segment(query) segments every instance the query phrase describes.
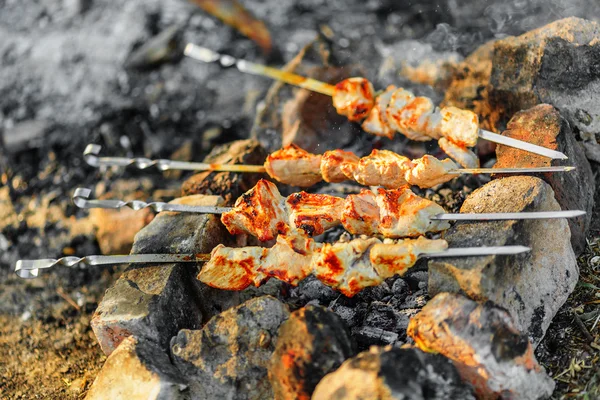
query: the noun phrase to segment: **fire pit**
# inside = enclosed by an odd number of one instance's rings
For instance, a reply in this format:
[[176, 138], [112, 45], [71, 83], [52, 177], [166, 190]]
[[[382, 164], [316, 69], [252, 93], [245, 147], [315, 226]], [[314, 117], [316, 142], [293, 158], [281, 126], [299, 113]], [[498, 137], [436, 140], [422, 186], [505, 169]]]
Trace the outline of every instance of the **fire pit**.
[[[552, 12], [539, 12], [536, 0], [513, 6], [498, 2], [467, 7], [449, 1], [403, 6], [386, 2], [306, 5], [243, 2], [263, 24], [241, 9], [248, 22], [239, 30], [259, 43], [262, 49], [188, 3], [172, 1], [119, 5], [84, 2], [59, 6], [4, 5], [0, 20], [27, 33], [20, 39], [11, 35], [2, 52], [11, 83], [3, 83], [0, 209], [2, 356], [1, 397], [241, 399], [331, 398], [558, 398], [562, 395], [600, 396], [595, 372], [600, 314], [596, 311], [599, 225], [596, 204], [599, 74], [593, 67], [600, 59], [600, 9], [593, 3], [572, 9], [551, 1]], [[279, 68], [269, 74], [301, 88], [242, 73], [266, 71], [249, 59]], [[51, 265], [15, 261], [62, 258], [51, 270], [34, 268]], [[40, 26], [29, 29], [9, 16], [19, 12]], [[130, 253], [129, 264], [110, 257]], [[219, 65], [199, 63], [183, 55], [187, 55]], [[107, 50], [88, 52], [90, 43]], [[565, 219], [567, 210], [585, 211]], [[265, 26], [271, 30], [272, 41], [265, 40]], [[108, 258], [77, 258], [103, 254]]]

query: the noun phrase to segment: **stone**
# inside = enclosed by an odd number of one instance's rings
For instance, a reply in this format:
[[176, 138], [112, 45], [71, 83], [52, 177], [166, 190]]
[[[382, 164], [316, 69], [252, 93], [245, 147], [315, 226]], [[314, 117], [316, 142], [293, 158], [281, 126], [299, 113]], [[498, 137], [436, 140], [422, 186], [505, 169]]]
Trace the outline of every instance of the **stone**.
[[273, 398], [273, 392], [267, 376], [269, 364], [278, 339], [278, 328], [289, 316], [289, 311], [286, 305], [271, 296], [264, 296], [253, 299], [211, 318], [201, 330], [182, 329], [171, 341], [171, 356], [175, 364], [190, 383], [190, 390], [193, 398], [258, 399]]
[[437, 352], [453, 361], [463, 379], [473, 385], [476, 397], [480, 399], [512, 398], [525, 400], [548, 398], [552, 393], [556, 384], [546, 373], [543, 367], [538, 364], [534, 356], [533, 347], [529, 341], [527, 335], [519, 332], [507, 311], [488, 302], [480, 304], [460, 295], [449, 293], [441, 293], [436, 296], [409, 322], [408, 333], [422, 350]]
[[[102, 254], [127, 254], [131, 250], [134, 240], [135, 235], [154, 218], [154, 212], [148, 208], [137, 211], [129, 208], [123, 208], [119, 210], [103, 209], [90, 209], [90, 221], [96, 228], [96, 238]], [[132, 196], [122, 197], [108, 193], [98, 197], [100, 200], [116, 198], [126, 200], [140, 200], [145, 201], [146, 199], [142, 192], [136, 192]]]
[[527, 109], [541, 103], [553, 104], [575, 129], [587, 134], [600, 133], [600, 71], [597, 67], [600, 63], [600, 25], [596, 22], [579, 18], [572, 17], [559, 20], [516, 37], [510, 37], [497, 41], [494, 45], [490, 83], [489, 100], [492, 107], [498, 109], [501, 114], [500, 119], [506, 121], [519, 111]]
[[355, 357], [348, 360], [336, 371], [325, 376], [317, 386], [312, 399], [317, 400], [332, 400], [391, 399], [402, 400], [406, 399], [423, 400], [462, 399], [466, 400], [474, 399], [471, 388], [461, 381], [459, 374], [451, 361], [440, 355], [427, 353], [415, 348], [372, 347], [369, 351], [362, 352]]
[[[553, 317], [575, 287], [579, 273], [576, 259], [571, 246], [569, 228], [566, 219], [550, 219], [546, 220], [522, 220], [458, 223], [446, 232], [445, 238], [451, 247], [522, 245], [530, 247], [532, 251], [518, 255], [450, 258], [429, 261], [429, 294], [433, 296], [441, 292], [463, 293], [471, 299], [482, 302], [489, 300], [508, 311], [513, 317], [516, 328], [527, 333], [536, 346], [542, 338]], [[465, 201], [461, 209], [462, 213], [540, 211], [552, 211], [560, 209], [550, 186], [539, 178], [526, 176], [513, 176], [492, 181], [472, 193]]]
[[[200, 172], [187, 179], [182, 186], [182, 195], [202, 194], [207, 195], [221, 195], [225, 200], [226, 204], [231, 204], [241, 195], [254, 186], [260, 178], [264, 178], [265, 174], [222, 172]], [[267, 153], [257, 140], [244, 140], [234, 141], [214, 148], [205, 158], [202, 162], [214, 164], [236, 164], [263, 165], [266, 159]]]
[[171, 363], [168, 356], [162, 349], [152, 342], [129, 337], [122, 342], [114, 352], [108, 357], [85, 397], [89, 400], [118, 399], [139, 400], [178, 399], [186, 398], [182, 392], [187, 386], [176, 369]]
[[334, 313], [322, 307], [316, 306], [307, 306], [292, 313], [287, 321], [282, 324], [279, 330], [279, 335], [269, 368], [269, 377], [275, 398], [280, 399], [310, 399], [314, 389], [322, 377], [335, 370], [348, 358], [354, 355], [356, 351], [348, 330], [341, 318]]
[[[206, 311], [205, 319], [214, 313], [215, 302], [224, 308], [237, 304], [237, 295], [222, 291], [218, 295], [209, 290], [204, 292], [199, 289], [193, 275], [197, 273], [196, 266], [184, 264], [138, 265], [129, 268], [105, 294], [91, 321], [92, 327], [103, 351], [108, 355], [115, 349], [124, 338], [132, 335], [138, 338], [146, 338], [167, 347], [171, 338], [184, 328], [199, 328], [202, 321], [202, 311]], [[186, 254], [209, 253], [217, 243], [227, 243], [229, 236], [216, 216], [185, 213], [162, 212], [147, 226], [136, 235], [132, 254], [157, 253], [173, 253]], [[188, 205], [223, 205], [223, 199], [217, 196], [194, 195], [174, 200], [174, 203]], [[215, 296], [203, 296], [207, 292]]]
[[560, 165], [567, 165], [576, 166], [576, 170], [565, 173], [547, 173], [537, 175], [548, 183], [554, 190], [557, 201], [563, 210], [581, 209], [588, 213], [584, 216], [568, 219], [571, 235], [571, 242], [577, 256], [586, 248], [586, 237], [591, 221], [594, 202], [595, 184], [591, 167], [587, 159], [580, 143], [576, 141], [570, 126], [554, 107], [546, 104], [542, 104], [523, 111], [517, 112], [509, 122], [503, 136], [514, 138], [563, 152], [568, 156], [569, 160], [552, 160], [548, 158], [506, 146], [498, 145], [496, 149], [497, 161], [493, 168], [505, 168], [509, 167], [518, 168], [541, 167]]

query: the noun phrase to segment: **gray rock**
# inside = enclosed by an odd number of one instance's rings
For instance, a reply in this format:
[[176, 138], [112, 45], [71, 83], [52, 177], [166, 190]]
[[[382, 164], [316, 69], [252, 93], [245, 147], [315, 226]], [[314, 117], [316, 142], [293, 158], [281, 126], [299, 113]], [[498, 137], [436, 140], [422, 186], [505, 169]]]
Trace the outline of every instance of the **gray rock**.
[[187, 387], [176, 368], [172, 365], [167, 354], [153, 342], [129, 337], [122, 342], [112, 354], [108, 357], [87, 394], [86, 399], [91, 400], [116, 399], [127, 399], [131, 400], [142, 399], [156, 400], [161, 399], [184, 399], [188, 398], [183, 390]]
[[312, 398], [314, 400], [329, 400], [392, 399], [397, 400], [474, 399], [471, 388], [462, 382], [458, 373], [451, 361], [440, 355], [426, 353], [414, 348], [406, 349], [373, 347], [369, 351], [361, 353], [355, 357], [346, 361], [338, 370], [326, 376], [318, 385]]
[[[460, 292], [477, 301], [491, 301], [508, 310], [514, 319], [516, 328], [527, 333], [535, 346], [542, 338], [553, 317], [572, 291], [578, 279], [578, 269], [575, 256], [571, 247], [569, 227], [565, 219], [533, 220], [460, 223], [451, 228], [445, 236], [451, 247], [517, 245], [531, 246], [531, 252], [513, 256], [464, 257], [430, 261], [429, 291], [431, 296], [444, 292]], [[537, 177], [516, 176], [492, 181], [474, 192], [465, 200], [460, 212], [495, 212], [550, 211], [560, 209], [550, 186]]]
[[546, 104], [540, 104], [529, 109], [518, 112], [511, 118], [503, 135], [563, 152], [568, 156], [569, 160], [551, 160], [545, 157], [504, 146], [497, 146], [496, 150], [497, 158], [496, 168], [542, 167], [554, 165], [564, 165], [575, 166], [577, 170], [566, 173], [553, 173], [539, 174], [538, 177], [545, 180], [554, 190], [556, 198], [563, 210], [578, 209], [587, 211], [587, 215], [576, 218], [570, 218], [568, 221], [571, 232], [571, 242], [577, 256], [586, 248], [586, 237], [591, 221], [594, 202], [595, 183], [590, 165], [581, 146], [577, 141], [568, 123], [561, 116], [555, 108]]
[[282, 324], [279, 331], [279, 337], [271, 361], [269, 369], [269, 377], [275, 398], [280, 399], [291, 399], [310, 398], [316, 386], [322, 377], [338, 368], [345, 360], [355, 354], [355, 347], [350, 337], [350, 333], [341, 319], [336, 314], [321, 307], [307, 306], [292, 313], [287, 321]]
[[[146, 338], [167, 347], [171, 338], [181, 329], [186, 328], [194, 329], [200, 327], [203, 311], [206, 319], [215, 313], [215, 308], [219, 311], [239, 303], [237, 294], [224, 291], [217, 292], [207, 289], [204, 293], [199, 289], [193, 276], [197, 271], [193, 266], [182, 264], [139, 266], [129, 268], [106, 293], [93, 316], [91, 324], [102, 349], [108, 356], [124, 338], [132, 335], [138, 338]], [[210, 252], [217, 243], [227, 242], [229, 236], [216, 216], [208, 215], [163, 212], [136, 235], [132, 254], [151, 253], [169, 253], [192, 254]], [[194, 195], [175, 200], [174, 203], [193, 205], [222, 205], [222, 199], [217, 196]]]
[[408, 333], [420, 348], [437, 352], [453, 361], [463, 379], [473, 385], [477, 398], [510, 398], [528, 400], [548, 398], [552, 393], [556, 384], [545, 372], [544, 368], [537, 363], [533, 352], [533, 348], [526, 335], [517, 330], [510, 315], [502, 308], [494, 306], [491, 302], [480, 304], [458, 294], [442, 293], [435, 297], [412, 319], [408, 328]]
[[192, 397], [199, 399], [233, 398], [238, 399], [258, 399], [273, 398], [273, 393], [267, 375], [267, 371], [278, 337], [278, 328], [289, 316], [288, 307], [270, 295], [250, 300], [239, 306], [228, 310], [214, 317], [200, 330], [182, 330], [171, 340], [171, 355], [175, 364], [188, 380]]

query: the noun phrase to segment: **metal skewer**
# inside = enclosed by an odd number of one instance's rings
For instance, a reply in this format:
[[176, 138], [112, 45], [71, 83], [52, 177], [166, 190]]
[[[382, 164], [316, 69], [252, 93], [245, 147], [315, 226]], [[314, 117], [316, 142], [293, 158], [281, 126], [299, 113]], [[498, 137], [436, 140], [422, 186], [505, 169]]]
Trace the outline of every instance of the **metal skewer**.
[[[265, 166], [259, 165], [212, 164], [196, 162], [185, 162], [162, 159], [153, 160], [146, 158], [104, 157], [99, 156], [102, 146], [95, 144], [88, 144], [84, 151], [83, 157], [88, 164], [95, 167], [110, 166], [114, 166], [123, 167], [132, 166], [143, 170], [148, 168], [155, 167], [161, 171], [170, 170], [220, 171], [231, 172], [264, 173], [266, 172]], [[506, 173], [510, 174], [558, 172], [566, 172], [576, 170], [575, 166], [553, 166], [549, 167], [519, 168], [504, 168], [500, 169], [490, 168], [459, 169], [446, 172], [451, 175], [472, 174], [483, 174]]]
[[[116, 209], [127, 207], [137, 210], [145, 208], [151, 208], [157, 212], [164, 211], [185, 212], [211, 214], [220, 214], [231, 211], [234, 208], [228, 207], [204, 206], [192, 206], [175, 204], [160, 202], [145, 202], [136, 200], [132, 201], [112, 200], [90, 200], [91, 189], [86, 188], [77, 188], [73, 195], [73, 203], [80, 208], [89, 209], [93, 208]], [[586, 211], [576, 210], [566, 210], [564, 211], [534, 212], [504, 213], [471, 213], [467, 214], [455, 213], [450, 213], [438, 214], [429, 218], [433, 220], [470, 220], [479, 221], [502, 220], [541, 219], [572, 218], [586, 214]]]
[[[135, 255], [116, 255], [112, 256], [94, 255], [82, 257], [66, 257], [55, 259], [18, 260], [15, 266], [15, 273], [20, 277], [24, 279], [32, 279], [38, 277], [41, 269], [48, 269], [59, 265], [73, 268], [77, 266], [89, 266], [119, 264], [142, 263], [170, 263], [193, 262], [206, 262], [210, 260], [210, 254], [194, 254], [190, 255], [180, 254], [139, 254]], [[511, 255], [531, 251], [528, 246], [510, 246], [470, 247], [448, 249], [441, 252], [420, 255], [420, 257], [427, 258], [471, 256], [498, 255]]]
[[[213, 63], [218, 62], [223, 68], [235, 67], [241, 72], [268, 77], [280, 81], [303, 88], [324, 94], [329, 96], [333, 96], [335, 92], [335, 86], [306, 77], [248, 61], [237, 59], [228, 55], [223, 55], [203, 47], [188, 43], [183, 51], [185, 55], [196, 60], [208, 63]], [[566, 155], [560, 152], [530, 143], [507, 137], [483, 129], [479, 129], [478, 136], [483, 139], [507, 146], [512, 147], [554, 159], [569, 159]]]

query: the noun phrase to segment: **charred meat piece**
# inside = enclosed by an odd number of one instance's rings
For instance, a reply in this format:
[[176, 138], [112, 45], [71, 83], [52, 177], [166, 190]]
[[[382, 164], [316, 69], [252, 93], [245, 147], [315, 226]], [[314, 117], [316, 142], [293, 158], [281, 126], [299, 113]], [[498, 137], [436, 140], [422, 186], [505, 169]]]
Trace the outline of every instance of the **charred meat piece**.
[[479, 157], [470, 150], [465, 147], [462, 147], [458, 145], [444, 137], [443, 137], [438, 140], [439, 147], [450, 157], [457, 162], [464, 168], [479, 168]]
[[314, 194], [303, 192], [299, 192], [289, 196], [286, 201], [287, 212], [289, 216], [289, 222], [290, 226], [304, 231], [307, 235], [312, 236], [320, 235], [325, 231], [341, 223], [341, 213], [344, 201], [344, 198], [321, 194]]
[[374, 90], [372, 85], [366, 78], [354, 77], [339, 82], [335, 87], [335, 92], [332, 98], [333, 104], [339, 114], [345, 116], [351, 121], [360, 121], [366, 117], [374, 106]]
[[268, 181], [261, 179], [254, 187], [237, 199], [232, 210], [222, 214], [221, 220], [231, 234], [236, 234], [247, 233], [256, 237], [262, 241], [266, 241], [274, 239], [278, 234], [286, 234], [290, 229], [286, 222], [287, 220], [287, 213], [283, 198], [274, 184]]
[[352, 234], [374, 235], [378, 233], [379, 215], [379, 208], [376, 203], [375, 196], [370, 190], [362, 190], [360, 194], [350, 195], [346, 198], [342, 212], [341, 221], [345, 229]]
[[327, 151], [322, 155], [320, 167], [321, 175], [326, 182], [336, 183], [344, 181], [350, 178], [344, 174], [340, 167], [344, 164], [357, 164], [360, 158], [353, 153], [346, 151], [337, 149], [335, 150]]
[[377, 239], [371, 238], [369, 239], [357, 239], [344, 243], [324, 244], [319, 253], [314, 260], [314, 275], [323, 283], [339, 291], [345, 295], [350, 297], [359, 292], [365, 287], [378, 285], [382, 282], [382, 278], [380, 277], [372, 266], [368, 256], [370, 248], [374, 245], [381, 242]]
[[443, 208], [437, 204], [433, 202], [418, 196], [407, 187], [394, 190], [387, 190], [379, 189], [376, 197], [376, 201], [380, 211], [380, 222], [378, 226], [379, 231], [384, 237], [391, 238], [414, 237], [422, 235], [428, 232], [438, 232], [448, 229], [450, 226], [447, 221], [443, 221], [431, 220], [430, 217], [445, 212]]
[[312, 154], [293, 144], [292, 144], [270, 154], [265, 163], [265, 168], [268, 174], [274, 179], [280, 182], [294, 186], [307, 187], [314, 185], [322, 180], [320, 167], [321, 161], [321, 156]]
[[421, 158], [412, 161], [413, 168], [406, 173], [405, 178], [408, 184], [418, 186], [421, 188], [429, 188], [451, 180], [455, 177], [447, 173], [460, 168], [452, 160], [448, 159], [442, 161], [430, 155], [426, 155]]
[[374, 135], [386, 137], [392, 139], [395, 133], [394, 129], [391, 128], [387, 118], [387, 109], [392, 96], [397, 87], [390, 85], [385, 92], [377, 96], [375, 105], [362, 125], [363, 130]]
[[354, 166], [345, 163], [342, 167], [342, 171], [351, 176], [360, 184], [368, 186], [383, 186], [387, 188], [397, 188], [406, 185], [405, 176], [406, 172], [412, 168], [411, 160], [407, 158], [390, 151], [384, 150], [373, 150], [370, 155], [360, 159], [358, 163]]

